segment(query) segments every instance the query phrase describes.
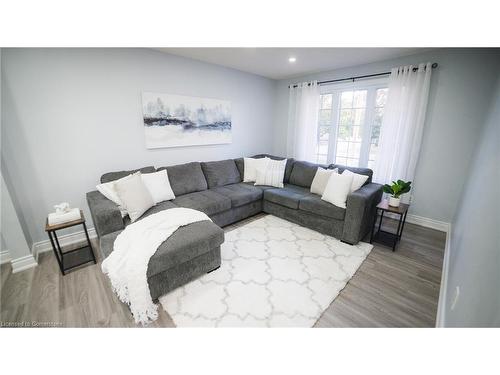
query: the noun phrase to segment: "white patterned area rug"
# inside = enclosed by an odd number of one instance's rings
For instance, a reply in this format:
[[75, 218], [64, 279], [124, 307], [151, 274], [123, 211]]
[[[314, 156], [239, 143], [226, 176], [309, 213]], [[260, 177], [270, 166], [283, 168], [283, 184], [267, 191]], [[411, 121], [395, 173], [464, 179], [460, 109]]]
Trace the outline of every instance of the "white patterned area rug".
[[343, 243], [336, 239], [276, 217], [269, 215], [244, 225], [225, 234], [225, 242], [222, 246], [222, 264], [220, 268], [160, 298], [161, 303], [165, 310], [172, 318], [177, 327], [221, 327], [225, 326], [244, 327], [312, 327], [322, 314], [348, 282], [373, 248], [370, 244], [361, 242], [354, 246]]

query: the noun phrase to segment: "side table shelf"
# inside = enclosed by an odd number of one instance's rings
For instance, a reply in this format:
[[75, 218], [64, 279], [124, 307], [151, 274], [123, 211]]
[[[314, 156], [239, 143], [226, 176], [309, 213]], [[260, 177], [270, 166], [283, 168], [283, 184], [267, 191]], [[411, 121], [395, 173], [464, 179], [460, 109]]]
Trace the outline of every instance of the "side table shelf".
[[[96, 260], [91, 242], [88, 233], [83, 212], [81, 209], [80, 212], [81, 218], [70, 222], [54, 225], [49, 225], [47, 218], [46, 223], [45, 230], [48, 234], [53, 250], [55, 256], [62, 274], [64, 275], [69, 271], [90, 262], [96, 264]], [[68, 251], [63, 252], [59, 243], [56, 231], [67, 228], [72, 227], [78, 225], [82, 225], [86, 236], [87, 244], [81, 247]]]
[[[400, 203], [399, 207], [393, 207], [389, 205], [387, 200], [383, 200], [376, 206], [375, 215], [371, 232], [370, 243], [377, 242], [387, 246], [392, 247], [392, 251], [395, 251], [397, 243], [400, 241], [405, 223], [409, 206], [408, 204]], [[398, 226], [395, 234], [381, 229], [384, 213], [391, 213], [399, 216]], [[380, 217], [377, 230], [375, 231], [377, 224], [377, 219], [380, 211]]]

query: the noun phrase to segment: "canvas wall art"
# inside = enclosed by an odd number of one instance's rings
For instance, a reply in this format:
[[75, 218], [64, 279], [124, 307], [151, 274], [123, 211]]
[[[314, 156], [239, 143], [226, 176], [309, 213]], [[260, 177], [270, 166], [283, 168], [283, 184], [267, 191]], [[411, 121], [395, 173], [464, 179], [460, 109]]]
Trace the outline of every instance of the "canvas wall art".
[[150, 149], [155, 148], [231, 143], [231, 105], [229, 101], [216, 99], [158, 93], [144, 92], [142, 95], [144, 127], [145, 131], [146, 147]]

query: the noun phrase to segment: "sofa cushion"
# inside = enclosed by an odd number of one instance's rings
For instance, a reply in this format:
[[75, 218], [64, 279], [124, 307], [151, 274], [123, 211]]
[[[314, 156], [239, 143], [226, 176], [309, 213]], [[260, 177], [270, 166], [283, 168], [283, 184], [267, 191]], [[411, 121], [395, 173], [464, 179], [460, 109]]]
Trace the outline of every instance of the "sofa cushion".
[[[286, 163], [284, 181], [285, 183], [289, 182], [290, 176], [294, 162], [294, 158], [288, 158]], [[239, 158], [234, 160], [238, 169], [240, 173], [241, 178], [243, 181], [244, 173], [244, 158]], [[273, 160], [282, 160], [286, 158], [271, 155], [267, 154], [260, 154], [252, 156], [252, 158], [260, 158], [267, 157]]]
[[195, 209], [203, 212], [207, 214], [207, 215], [211, 215], [231, 209], [231, 201], [229, 198], [222, 195], [211, 190], [206, 190], [204, 191], [196, 192], [183, 195], [178, 197], [172, 201], [176, 206]]
[[148, 266], [147, 274], [148, 278], [183, 263], [196, 258], [220, 246], [224, 241], [224, 231], [213, 222], [208, 220], [193, 223], [179, 228], [164, 242], [160, 246], [156, 252], [150, 259]]
[[303, 161], [294, 161], [289, 181], [292, 184], [308, 188], [310, 188], [318, 167], [328, 168], [328, 166], [321, 165]]
[[158, 170], [167, 169], [167, 171], [171, 187], [176, 197], [182, 195], [194, 192], [202, 191], [208, 188], [207, 182], [204, 175], [199, 162], [193, 162], [189, 163], [159, 168]]
[[[207, 220], [193, 223], [179, 228], [165, 241], [161, 244], [155, 254], [150, 258], [148, 266], [147, 275], [149, 277], [169, 269], [175, 266], [197, 257], [221, 245], [224, 241], [224, 231], [212, 222]], [[106, 258], [113, 250], [113, 245], [116, 238], [122, 231], [117, 231], [100, 237], [99, 241], [101, 254]]]
[[345, 215], [345, 209], [336, 206], [323, 200], [322, 200], [320, 196], [311, 194], [311, 195], [301, 198], [299, 202], [299, 210], [300, 210], [327, 217], [340, 220], [343, 220]]
[[238, 183], [215, 188], [210, 189], [230, 199], [232, 207], [238, 207], [261, 199], [263, 194], [263, 190], [257, 187], [250, 184], [244, 183]]
[[138, 220], [140, 220], [146, 217], [151, 215], [162, 211], [166, 209], [174, 208], [178, 207], [170, 201], [164, 201], [157, 204], [146, 211]]
[[209, 188], [211, 188], [233, 184], [241, 182], [240, 174], [234, 160], [231, 159], [227, 160], [207, 162], [202, 162], [201, 165], [204, 174]]
[[363, 186], [371, 182], [372, 180], [373, 172], [372, 170], [368, 168], [348, 167], [344, 165], [334, 164], [333, 164], [329, 166], [330, 169], [337, 168], [338, 168], [339, 173], [342, 173], [345, 169], [349, 170], [354, 173], [368, 176], [368, 178], [366, 182], [365, 182]]
[[295, 189], [295, 187], [286, 186], [281, 189], [272, 188], [274, 189], [269, 189], [264, 192], [264, 200], [284, 206], [293, 209], [298, 209], [300, 199], [309, 195], [310, 194], [305, 188], [302, 192], [300, 189]]
[[308, 195], [313, 194], [309, 191], [311, 190], [308, 188], [303, 187], [288, 183], [283, 186], [287, 189], [303, 195]]
[[236, 166], [240, 174], [240, 178], [242, 182], [244, 178], [244, 158], [236, 158], [238, 159], [234, 159]]
[[275, 187], [264, 185], [255, 185], [254, 182], [243, 182], [241, 183], [249, 186], [254, 187], [261, 190], [262, 191], [269, 190], [267, 189], [272, 189]]
[[106, 183], [117, 180], [139, 171], [142, 173], [152, 173], [156, 171], [154, 167], [152, 166], [149, 166], [138, 169], [125, 171], [123, 171], [109, 172], [102, 175], [100, 179], [101, 183]]

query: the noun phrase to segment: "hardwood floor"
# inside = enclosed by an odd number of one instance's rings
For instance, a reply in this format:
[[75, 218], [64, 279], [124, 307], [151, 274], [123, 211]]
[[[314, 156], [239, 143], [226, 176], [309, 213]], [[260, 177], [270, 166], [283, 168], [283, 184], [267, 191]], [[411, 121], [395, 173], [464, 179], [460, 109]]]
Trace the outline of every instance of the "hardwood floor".
[[[377, 244], [353, 277], [316, 323], [315, 327], [434, 327], [436, 314], [445, 244], [445, 233], [407, 223], [402, 240], [396, 252]], [[107, 277], [101, 272], [99, 264], [83, 267], [62, 277], [52, 252], [40, 254], [39, 267], [13, 274], [9, 263], [0, 268], [1, 290], [0, 323], [4, 326], [31, 326], [72, 327], [136, 327], [127, 306], [121, 303], [111, 289]], [[159, 306], [159, 319], [147, 327], [174, 327], [173, 319]], [[255, 217], [225, 228], [226, 232], [256, 218]], [[95, 256], [100, 256], [98, 249]]]

